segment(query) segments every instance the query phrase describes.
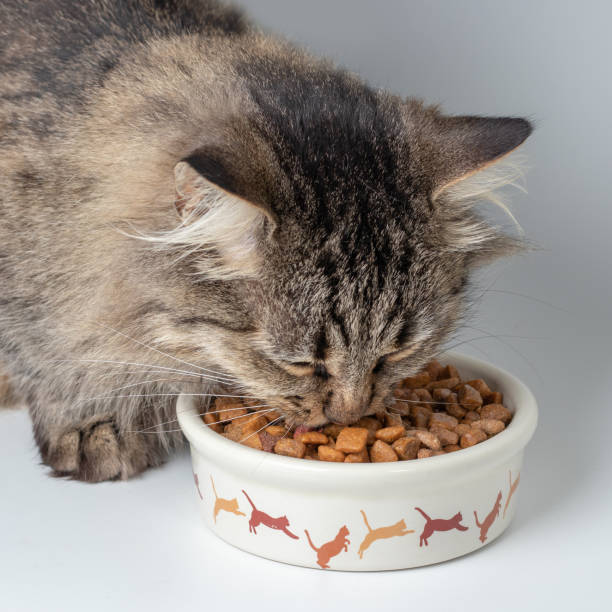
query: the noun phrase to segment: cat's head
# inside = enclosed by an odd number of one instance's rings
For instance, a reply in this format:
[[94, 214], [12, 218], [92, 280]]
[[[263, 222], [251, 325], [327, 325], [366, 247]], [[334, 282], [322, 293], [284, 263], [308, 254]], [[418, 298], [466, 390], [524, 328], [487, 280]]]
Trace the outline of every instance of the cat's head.
[[341, 527], [339, 531], [339, 534], [343, 537], [347, 536], [350, 533], [346, 525], [345, 525]]
[[519, 249], [520, 243], [486, 222], [475, 210], [475, 202], [485, 189], [475, 181], [481, 172], [520, 145], [532, 131], [528, 121], [517, 118], [448, 117], [418, 102], [374, 91], [352, 77], [325, 67], [305, 71], [275, 68], [258, 73], [254, 67], [244, 79], [248, 98], [242, 115], [228, 113], [175, 168], [176, 208], [182, 220], [178, 228], [156, 238], [181, 256], [178, 270], [188, 296], [190, 328], [181, 328], [180, 353], [199, 363], [210, 363], [235, 377], [247, 393], [307, 424], [350, 423], [389, 404], [392, 384], [422, 368], [457, 327], [466, 305], [466, 289], [471, 271], [477, 266]]

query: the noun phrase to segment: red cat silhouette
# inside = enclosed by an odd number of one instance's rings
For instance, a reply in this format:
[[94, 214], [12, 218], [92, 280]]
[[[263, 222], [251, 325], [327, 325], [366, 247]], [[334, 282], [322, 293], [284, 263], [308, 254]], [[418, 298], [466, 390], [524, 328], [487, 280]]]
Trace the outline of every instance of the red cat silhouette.
[[520, 481], [520, 472], [515, 481], [513, 483], [511, 475], [511, 471], [509, 471], [509, 481], [510, 487], [507, 499], [504, 507], [503, 518], [505, 519], [506, 512], [508, 508], [510, 501], [518, 486]]
[[487, 539], [487, 534], [489, 529], [495, 520], [499, 515], [501, 507], [501, 502], [502, 494], [500, 490], [499, 492], [496, 501], [491, 511], [484, 520], [482, 524], [478, 520], [477, 512], [474, 511], [475, 520], [476, 524], [480, 529], [480, 534], [479, 539], [483, 544]]
[[314, 545], [307, 530], [304, 530], [311, 548], [317, 552], [317, 562], [320, 566], [320, 567], [325, 569], [330, 568], [328, 564], [331, 558], [339, 554], [343, 550], [347, 553], [350, 542], [346, 536], [350, 533], [345, 524], [340, 529], [337, 535], [333, 540], [322, 545], [319, 549]]
[[199, 485], [199, 480], [197, 474], [194, 472], [193, 474], [194, 480], [200, 499], [204, 500], [203, 499], [202, 493], [201, 493]]
[[461, 512], [459, 512], [449, 519], [432, 519], [421, 509], [415, 506], [415, 509], [421, 513], [426, 520], [423, 530], [420, 536], [420, 541], [419, 546], [425, 545], [428, 546], [428, 538], [436, 531], [448, 531], [454, 529], [462, 531], [468, 530], [468, 527], [460, 524], [463, 519]]
[[249, 522], [249, 531], [257, 535], [256, 528], [261, 524], [262, 524], [272, 529], [283, 531], [285, 534], [294, 539], [299, 539], [299, 537], [288, 530], [289, 522], [286, 516], [274, 518], [262, 511], [258, 510], [246, 491], [242, 490], [242, 491], [253, 508]]

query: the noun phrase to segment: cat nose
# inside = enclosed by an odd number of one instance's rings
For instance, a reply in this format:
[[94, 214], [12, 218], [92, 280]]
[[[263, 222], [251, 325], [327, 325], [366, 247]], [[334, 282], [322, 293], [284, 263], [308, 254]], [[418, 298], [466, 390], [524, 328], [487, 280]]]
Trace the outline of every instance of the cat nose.
[[325, 416], [332, 422], [342, 425], [350, 425], [356, 422], [364, 415], [366, 407], [361, 398], [339, 393], [334, 395], [324, 410]]

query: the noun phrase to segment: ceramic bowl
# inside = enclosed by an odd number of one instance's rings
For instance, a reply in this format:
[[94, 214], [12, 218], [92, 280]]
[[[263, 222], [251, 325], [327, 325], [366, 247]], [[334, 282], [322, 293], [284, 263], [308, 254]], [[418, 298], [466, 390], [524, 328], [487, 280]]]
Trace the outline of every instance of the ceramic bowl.
[[328, 463], [280, 456], [249, 448], [226, 439], [203, 425], [193, 397], [179, 396], [177, 407], [179, 423], [190, 444], [196, 493], [202, 519], [213, 532], [227, 542], [245, 551], [277, 561], [315, 568], [356, 571], [390, 570], [428, 565], [464, 555], [489, 543], [501, 535], [512, 520], [516, 510], [524, 449], [534, 432], [537, 420], [537, 406], [533, 396], [523, 383], [506, 371], [474, 358], [448, 352], [443, 361], [456, 365], [463, 379], [483, 378], [493, 390], [503, 391], [505, 406], [515, 414], [505, 431], [482, 443], [447, 455], [418, 460], [371, 464]]

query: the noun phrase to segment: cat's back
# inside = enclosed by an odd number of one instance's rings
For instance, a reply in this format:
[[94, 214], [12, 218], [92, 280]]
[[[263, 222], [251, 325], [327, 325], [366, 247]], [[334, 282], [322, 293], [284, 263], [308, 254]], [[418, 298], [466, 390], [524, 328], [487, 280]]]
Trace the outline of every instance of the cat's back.
[[64, 107], [80, 99], [86, 89], [102, 82], [106, 73], [119, 63], [132, 46], [142, 44], [152, 39], [179, 36], [185, 34], [213, 34], [230, 36], [243, 33], [248, 28], [239, 10], [222, 5], [215, 0], [29, 0], [3, 0], [0, 4], [0, 100], [7, 103], [24, 102], [32, 98], [52, 98]]

